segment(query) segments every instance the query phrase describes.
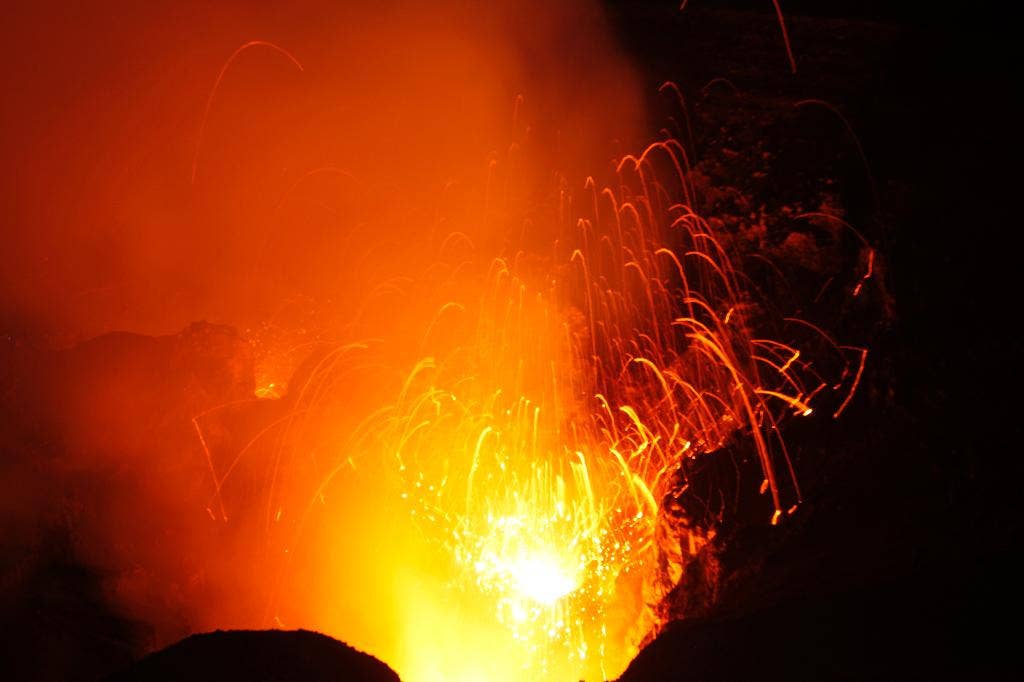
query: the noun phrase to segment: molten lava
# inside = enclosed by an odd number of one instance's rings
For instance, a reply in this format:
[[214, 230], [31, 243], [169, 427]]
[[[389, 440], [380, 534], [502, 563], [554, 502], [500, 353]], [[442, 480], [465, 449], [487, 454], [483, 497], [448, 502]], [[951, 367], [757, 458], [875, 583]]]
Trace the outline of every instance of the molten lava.
[[[643, 638], [660, 625], [656, 608], [715, 530], [690, 525], [659, 532], [666, 519], [664, 504], [686, 488], [686, 460], [714, 456], [734, 439], [749, 439], [765, 476], [761, 491], [770, 497], [764, 522], [775, 524], [800, 503], [799, 485], [779, 428], [785, 418], [812, 415], [812, 403], [830, 401], [845, 406], [856, 387], [867, 351], [821, 342], [828, 337], [810, 322], [768, 317], [712, 226], [693, 211], [682, 147], [669, 139], [619, 163], [615, 190], [588, 179], [582, 203], [564, 195], [550, 256], [520, 250], [514, 258], [483, 261], [472, 249], [439, 256], [432, 274], [443, 299], [412, 346], [421, 352], [390, 402], [341, 432], [323, 427], [345, 376], [373, 359], [373, 343], [346, 346], [319, 363], [300, 393], [301, 428], [290, 435], [307, 450], [332, 452], [333, 470], [317, 484], [317, 501], [335, 480], [369, 470], [376, 504], [398, 511], [384, 541], [397, 551], [370, 558], [380, 566], [394, 562], [400, 636], [394, 651], [377, 641], [366, 644], [409, 679], [610, 679], [623, 670]], [[327, 630], [352, 642], [357, 631]], [[770, 339], [766, 332], [785, 333], [785, 340]]]
[[[239, 42], [235, 25], [209, 45], [178, 46], [230, 23], [214, 12], [200, 31], [179, 8], [151, 20], [156, 27], [174, 18], [174, 31], [140, 31], [129, 41], [87, 39], [80, 53], [102, 52], [134, 79], [110, 88], [105, 60], [95, 62], [96, 84], [41, 108], [58, 119], [24, 156], [41, 159], [25, 203], [46, 206], [58, 185], [64, 198], [16, 290], [28, 301], [66, 302], [68, 321], [88, 316], [73, 287], [96, 312], [82, 328], [159, 328], [209, 316], [247, 329], [256, 351], [255, 397], [209, 408], [200, 381], [183, 380], [174, 390], [205, 406], [184, 419], [189, 442], [152, 443], [147, 458], [114, 450], [94, 402], [108, 402], [120, 425], [133, 420], [131, 389], [107, 400], [82, 386], [83, 449], [104, 453], [104, 465], [137, 467], [105, 501], [81, 554], [116, 576], [127, 616], [158, 625], [159, 645], [191, 630], [280, 626], [317, 629], [382, 658], [408, 680], [601, 680], [616, 677], [661, 622], [659, 609], [716, 529], [673, 517], [668, 505], [687, 489], [689, 464], [747, 442], [764, 479], [764, 524], [781, 523], [801, 502], [798, 478], [780, 431], [786, 419], [842, 413], [860, 381], [868, 351], [836, 343], [812, 321], [787, 317], [750, 281], [740, 240], [702, 214], [685, 147], [669, 135], [631, 155], [643, 114], [632, 69], [613, 46], [595, 3], [430, 3], [411, 0], [395, 4], [324, 3], [307, 13], [270, 7], [260, 29], [283, 40]], [[154, 74], [123, 44], [178, 55]], [[189, 76], [201, 53], [227, 59], [204, 80]], [[183, 101], [196, 103], [194, 145], [181, 140]], [[869, 247], [864, 272], [850, 274], [849, 295], [857, 296], [875, 268]], [[143, 121], [165, 109], [176, 113], [146, 136]], [[180, 531], [166, 544], [149, 522]], [[52, 140], [83, 139], [73, 155]], [[175, 77], [189, 81], [176, 92], [157, 85]], [[198, 360], [197, 376], [218, 374]]]

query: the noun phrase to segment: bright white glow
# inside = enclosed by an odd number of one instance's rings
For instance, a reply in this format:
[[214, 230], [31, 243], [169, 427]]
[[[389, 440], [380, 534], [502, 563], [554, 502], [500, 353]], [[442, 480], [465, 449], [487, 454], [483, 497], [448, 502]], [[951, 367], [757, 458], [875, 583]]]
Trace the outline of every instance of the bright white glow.
[[555, 559], [549, 556], [536, 556], [524, 557], [511, 564], [510, 571], [514, 581], [516, 591], [525, 597], [544, 605], [552, 605], [577, 587], [576, 582], [558, 563]]

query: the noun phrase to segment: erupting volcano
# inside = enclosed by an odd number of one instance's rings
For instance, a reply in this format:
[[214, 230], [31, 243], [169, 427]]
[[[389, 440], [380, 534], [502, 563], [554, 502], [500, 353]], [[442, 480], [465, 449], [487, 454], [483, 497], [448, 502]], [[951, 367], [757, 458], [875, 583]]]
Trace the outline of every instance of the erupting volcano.
[[[372, 655], [410, 682], [647, 679], [685, 664], [705, 675], [703, 645], [721, 631], [746, 643], [769, 616], [800, 633], [800, 617], [832, 599], [849, 614], [847, 591], [906, 569], [885, 550], [875, 559], [863, 538], [884, 536], [885, 478], [873, 468], [900, 427], [889, 369], [900, 361], [890, 243], [895, 218], [884, 203], [904, 190], [877, 179], [872, 148], [859, 137], [882, 53], [901, 44], [895, 20], [787, 16], [778, 2], [712, 8], [589, 2], [387, 3], [377, 9], [311, 1], [287, 6], [157, 8], [123, 16], [64, 17], [50, 29], [45, 60], [31, 31], [12, 44], [39, 61], [37, 78], [15, 72], [40, 118], [19, 120], [25, 141], [8, 145], [25, 169], [11, 217], [39, 228], [12, 240], [25, 256], [2, 276], [4, 448], [10, 555], [25, 557], [4, 565], [5, 605], [22, 626], [44, 679], [96, 679], [187, 636], [217, 630], [314, 630]], [[272, 652], [273, 632], [192, 637], [121, 674], [143, 678], [169, 661], [207, 661], [258, 640]], [[374, 675], [374, 661], [317, 635], [296, 632], [276, 645]], [[81, 629], [43, 663], [55, 630], [48, 614]], [[834, 76], [853, 56], [866, 62], [862, 73]], [[26, 8], [24, 23], [43, 31], [41, 18]], [[884, 548], [909, 544], [894, 530]], [[687, 636], [686, 652], [663, 653]]]
[[[454, 299], [443, 303], [412, 346], [424, 354], [407, 375], [394, 402], [373, 413], [342, 446], [328, 437], [289, 451], [296, 460], [311, 448], [326, 454], [329, 481], [369, 466], [371, 484], [390, 507], [400, 501], [416, 531], [400, 543], [402, 568], [413, 572], [418, 588], [399, 602], [403, 654], [389, 660], [412, 679], [607, 679], [620, 673], [642, 639], [660, 624], [653, 611], [716, 529], [692, 525], [679, 509], [672, 519], [664, 505], [686, 495], [688, 463], [717, 455], [732, 439], [750, 439], [763, 473], [764, 523], [776, 523], [799, 508], [799, 485], [778, 426], [790, 416], [809, 416], [819, 402], [838, 418], [856, 389], [868, 351], [836, 345], [813, 324], [796, 318], [772, 320], [762, 313], [712, 227], [692, 210], [683, 149], [671, 139], [620, 161], [615, 178], [619, 194], [588, 179], [580, 200], [563, 194], [557, 222], [543, 231], [557, 236], [546, 254], [523, 251], [482, 264], [469, 245], [453, 246], [463, 235], [448, 235], [443, 245], [459, 255], [430, 264], [432, 275]], [[311, 397], [302, 403], [303, 430], [317, 431], [333, 421], [322, 401], [347, 407], [343, 376], [374, 353], [369, 342], [325, 356], [302, 389]], [[755, 321], [789, 334], [784, 342], [755, 331]], [[846, 292], [853, 297], [867, 273], [851, 279]]]

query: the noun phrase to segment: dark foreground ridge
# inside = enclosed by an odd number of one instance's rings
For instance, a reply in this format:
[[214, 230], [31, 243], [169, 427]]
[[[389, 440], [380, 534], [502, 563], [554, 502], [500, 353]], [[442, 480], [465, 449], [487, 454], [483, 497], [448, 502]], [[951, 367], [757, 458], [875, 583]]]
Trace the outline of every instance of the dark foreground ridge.
[[220, 631], [193, 635], [167, 648], [143, 658], [129, 668], [106, 678], [107, 682], [155, 682], [188, 680], [194, 682], [223, 682], [227, 680], [247, 680], [251, 682], [272, 682], [288, 680], [301, 680], [305, 682], [399, 682], [399, 676], [386, 665], [373, 657], [325, 635], [303, 630], [290, 631]]
[[633, 660], [618, 682], [744, 680], [994, 680], [1015, 679], [1015, 666], [1002, 654], [1005, 636], [985, 640], [985, 614], [994, 606], [998, 589], [981, 583], [983, 576], [967, 572], [958, 578], [974, 587], [956, 583], [957, 577], [949, 574], [950, 582], [941, 582], [936, 575], [906, 576], [883, 583], [831, 595], [830, 599], [796, 598], [747, 613], [722, 614], [672, 623]]

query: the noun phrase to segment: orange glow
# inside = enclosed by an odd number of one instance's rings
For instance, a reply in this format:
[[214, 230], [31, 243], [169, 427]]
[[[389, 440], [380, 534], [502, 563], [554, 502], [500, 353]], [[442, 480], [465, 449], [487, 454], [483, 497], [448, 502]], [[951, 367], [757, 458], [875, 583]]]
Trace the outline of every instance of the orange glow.
[[[786, 415], [811, 416], [811, 401], [824, 399], [819, 354], [755, 334], [747, 313], [754, 301], [710, 225], [685, 204], [688, 191], [676, 142], [658, 143], [620, 164], [616, 191], [588, 181], [589, 211], [550, 228], [561, 235], [552, 259], [540, 262], [526, 257], [480, 259], [469, 244], [457, 263], [437, 260], [444, 294], [420, 335], [408, 341], [420, 354], [385, 405], [341, 432], [323, 427], [332, 421], [321, 413], [340, 377], [373, 357], [373, 343], [342, 347], [322, 361], [300, 393], [303, 428], [292, 435], [314, 450], [333, 452], [334, 469], [317, 486], [312, 506], [331, 519], [331, 504], [319, 501], [335, 480], [361, 474], [374, 482], [374, 500], [392, 509], [394, 529], [380, 531], [389, 550], [374, 556], [374, 567], [393, 577], [393, 613], [400, 635], [389, 644], [367, 639], [364, 644], [410, 679], [607, 679], [621, 673], [645, 635], [659, 626], [653, 607], [682, 576], [682, 566], [709, 540], [694, 529], [679, 540], [685, 555], [657, 540], [663, 501], [679, 483], [677, 472], [686, 459], [713, 455], [732, 439], [749, 438], [758, 454], [771, 503], [765, 521], [775, 526], [800, 503], [799, 485], [777, 426]], [[829, 393], [849, 398], [861, 372], [850, 378], [846, 368]], [[331, 632], [358, 644], [367, 631], [339, 624]], [[346, 581], [333, 587], [343, 596]]]
[[[613, 679], [660, 626], [658, 607], [715, 535], [715, 529], [668, 530], [666, 503], [686, 491], [688, 464], [743, 441], [761, 469], [764, 524], [784, 523], [802, 501], [798, 478], [779, 427], [788, 419], [844, 412], [862, 379], [868, 350], [839, 345], [810, 321], [779, 317], [749, 283], [733, 240], [698, 212], [687, 150], [673, 138], [645, 145], [641, 88], [593, 2], [432, 3], [409, 0], [381, 7], [315, 2], [314, 21], [272, 8], [226, 30], [216, 10], [201, 10], [201, 31], [177, 8], [166, 36], [157, 13], [135, 39], [163, 56], [151, 73], [116, 41], [98, 40], [97, 72], [109, 61], [139, 65], [113, 95], [100, 77], [73, 108], [56, 106], [44, 139], [82, 139], [74, 150], [39, 144], [27, 173], [25, 197], [46, 206], [66, 162], [69, 176], [99, 179], [69, 186], [28, 249], [31, 276], [14, 276], [4, 295], [27, 309], [46, 299], [45, 313], [85, 335], [112, 328], [164, 333], [203, 318], [243, 329], [253, 355], [243, 396], [207, 394], [202, 371], [175, 357], [159, 370], [183, 375], [168, 396], [183, 406], [159, 424], [182, 423], [188, 442], [145, 430], [132, 388], [94, 396], [91, 378], [71, 403], [69, 449], [88, 466], [97, 451], [124, 469], [82, 534], [81, 556], [117, 576], [109, 587], [130, 617], [153, 624], [158, 646], [191, 631], [238, 627], [299, 627], [319, 630], [383, 659], [409, 682]], [[871, 249], [852, 292], [857, 297], [876, 271]], [[111, 455], [111, 433], [129, 443]], [[142, 122], [169, 111], [151, 130]], [[789, 62], [796, 66], [779, 12]], [[108, 260], [81, 257], [87, 247]]]

